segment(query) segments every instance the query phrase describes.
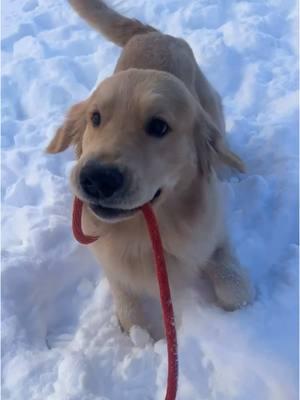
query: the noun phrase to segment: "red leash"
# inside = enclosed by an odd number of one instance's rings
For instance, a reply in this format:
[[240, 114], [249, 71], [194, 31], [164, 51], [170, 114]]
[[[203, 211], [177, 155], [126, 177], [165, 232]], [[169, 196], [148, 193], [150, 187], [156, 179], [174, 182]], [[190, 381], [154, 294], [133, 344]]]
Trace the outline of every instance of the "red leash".
[[[141, 208], [147, 225], [154, 255], [156, 268], [156, 273], [159, 286], [161, 304], [163, 313], [165, 332], [167, 342], [168, 358], [168, 371], [167, 390], [165, 400], [173, 400], [176, 398], [178, 375], [178, 367], [177, 344], [176, 332], [173, 307], [171, 297], [166, 266], [163, 249], [158, 226], [154, 213], [150, 205], [146, 204]], [[83, 205], [82, 201], [75, 197], [73, 207], [73, 212], [72, 227], [74, 236], [77, 241], [82, 244], [90, 244], [97, 240], [99, 237], [89, 236], [84, 234], [81, 227], [81, 223], [82, 209]]]
[[166, 266], [162, 244], [158, 226], [156, 218], [150, 205], [148, 203], [141, 208], [145, 219], [152, 244], [153, 251], [155, 259], [156, 272], [160, 293], [160, 298], [163, 314], [164, 323], [168, 354], [168, 374], [166, 400], [173, 400], [176, 398], [178, 374], [178, 366], [177, 343], [176, 331], [175, 324], [173, 307], [171, 297]]
[[82, 230], [81, 223], [82, 212], [83, 206], [83, 202], [75, 196], [73, 204], [72, 225], [73, 234], [76, 240], [80, 243], [86, 245], [90, 244], [94, 242], [98, 239], [98, 237], [85, 235]]

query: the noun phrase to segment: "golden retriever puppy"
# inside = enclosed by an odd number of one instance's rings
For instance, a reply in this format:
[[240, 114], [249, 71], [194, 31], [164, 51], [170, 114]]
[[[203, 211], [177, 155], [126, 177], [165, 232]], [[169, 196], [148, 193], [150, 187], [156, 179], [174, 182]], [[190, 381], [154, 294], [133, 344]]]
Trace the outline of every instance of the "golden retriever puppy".
[[200, 71], [190, 47], [184, 40], [165, 35], [151, 27], [120, 15], [99, 0], [69, 0], [74, 9], [94, 27], [123, 49], [113, 75], [102, 82], [89, 98], [72, 107], [46, 150], [50, 153], [57, 153], [74, 144], [78, 160], [71, 174], [71, 184], [74, 194], [84, 202], [83, 227], [86, 234], [99, 236], [98, 240], [90, 246], [105, 271], [114, 299], [118, 318], [123, 329], [127, 331], [134, 325], [147, 326], [140, 302], [143, 295], [158, 296], [158, 288], [154, 271], [152, 250], [142, 213], [138, 210], [143, 204], [151, 202], [159, 222], [173, 298], [195, 282], [202, 273], [211, 281], [217, 302], [226, 310], [234, 310], [252, 301], [254, 294], [253, 286], [231, 250], [223, 216], [222, 203], [216, 171], [222, 163], [241, 172], [244, 167], [240, 159], [230, 151], [224, 139], [225, 127], [220, 97]]

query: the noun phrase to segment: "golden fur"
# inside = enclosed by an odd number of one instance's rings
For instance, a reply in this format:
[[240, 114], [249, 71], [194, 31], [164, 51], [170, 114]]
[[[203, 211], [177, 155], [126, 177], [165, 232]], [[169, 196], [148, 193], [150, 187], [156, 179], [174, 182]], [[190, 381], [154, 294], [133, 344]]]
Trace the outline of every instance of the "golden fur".
[[[78, 177], [83, 166], [92, 158], [123, 166], [131, 173], [132, 189], [114, 204], [125, 209], [137, 208], [151, 199], [158, 188], [162, 188], [161, 195], [153, 206], [159, 222], [168, 268], [173, 297], [179, 296], [183, 288], [188, 287], [203, 273], [208, 277], [212, 284], [218, 303], [226, 309], [233, 310], [252, 301], [254, 293], [251, 283], [231, 250], [223, 218], [222, 199], [219, 193], [219, 184], [215, 171], [223, 164], [243, 172], [243, 165], [239, 157], [230, 151], [225, 140], [225, 125], [220, 97], [204, 76], [196, 62], [191, 49], [184, 40], [165, 35], [138, 21], [125, 18], [109, 8], [100, 0], [68, 0], [74, 9], [94, 27], [123, 49], [113, 75], [102, 82], [89, 98], [73, 106], [47, 149], [51, 154], [61, 151], [74, 144], [78, 160], [72, 172], [71, 183], [74, 193], [85, 202], [87, 198], [81, 190]], [[142, 295], [158, 296], [157, 287], [150, 244], [142, 215], [139, 211], [129, 218], [121, 218], [112, 223], [100, 218], [85, 204], [83, 218], [83, 229], [87, 234], [100, 235], [99, 239], [90, 247], [103, 267], [111, 287], [120, 324], [127, 331], [135, 324], [147, 326], [140, 304]], [[172, 130], [164, 139], [148, 137], [144, 131], [145, 120], [152, 115], [158, 115], [167, 120]], [[101, 126], [96, 128], [90, 123], [90, 116], [95, 109], [101, 112]]]

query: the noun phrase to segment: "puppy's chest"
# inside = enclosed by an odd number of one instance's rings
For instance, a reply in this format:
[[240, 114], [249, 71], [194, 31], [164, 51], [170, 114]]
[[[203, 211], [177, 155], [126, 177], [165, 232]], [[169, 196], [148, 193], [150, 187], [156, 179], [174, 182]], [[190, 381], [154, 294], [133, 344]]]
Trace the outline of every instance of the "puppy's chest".
[[[107, 241], [103, 241], [102, 247], [104, 252], [108, 252], [110, 257], [116, 256], [122, 263], [131, 264], [153, 264], [153, 258], [154, 258], [152, 245], [148, 231], [143, 229], [138, 232], [127, 232], [127, 234], [120, 234], [116, 232], [111, 234]], [[170, 257], [187, 261], [195, 256], [201, 246], [196, 246], [197, 237], [192, 235], [190, 232], [183, 232], [167, 229], [167, 230], [162, 227], [161, 226], [160, 233], [164, 251], [166, 257]]]
[[[117, 230], [101, 240], [95, 249], [100, 262], [107, 274], [129, 287], [152, 294], [157, 292], [157, 285], [155, 273], [154, 257], [149, 235], [145, 228], [137, 231], [119, 232]], [[199, 268], [199, 249], [201, 253], [201, 246], [196, 244], [197, 238], [190, 234], [173, 230], [169, 231], [161, 227], [161, 236], [169, 275], [172, 286], [181, 286], [198, 272]]]
[[155, 269], [151, 246], [148, 238], [146, 235], [130, 235], [129, 232], [125, 235], [120, 234], [120, 232], [116, 232], [105, 237], [92, 247], [93, 251], [98, 259], [105, 272], [109, 278], [119, 282], [121, 284], [132, 288], [135, 292], [137, 289], [151, 293], [155, 290]]

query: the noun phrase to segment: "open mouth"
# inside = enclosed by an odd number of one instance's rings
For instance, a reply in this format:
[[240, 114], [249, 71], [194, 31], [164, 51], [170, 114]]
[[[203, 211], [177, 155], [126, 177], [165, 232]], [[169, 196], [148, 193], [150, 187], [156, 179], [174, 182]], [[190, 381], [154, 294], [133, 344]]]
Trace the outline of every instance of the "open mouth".
[[[90, 204], [89, 206], [92, 211], [98, 216], [101, 218], [106, 219], [113, 219], [126, 218], [131, 216], [140, 210], [141, 206], [131, 209], [125, 209], [110, 207], [104, 207], [100, 205]], [[155, 194], [151, 200], [150, 199], [149, 203], [153, 204], [159, 197], [161, 193], [161, 189], [159, 189]]]

